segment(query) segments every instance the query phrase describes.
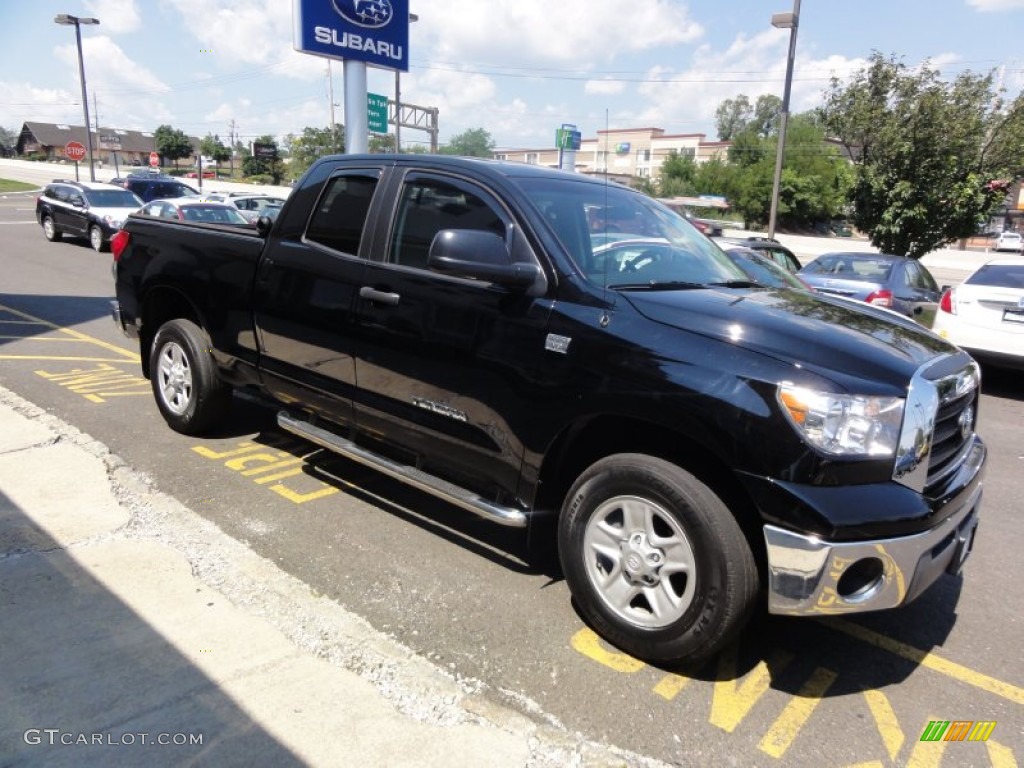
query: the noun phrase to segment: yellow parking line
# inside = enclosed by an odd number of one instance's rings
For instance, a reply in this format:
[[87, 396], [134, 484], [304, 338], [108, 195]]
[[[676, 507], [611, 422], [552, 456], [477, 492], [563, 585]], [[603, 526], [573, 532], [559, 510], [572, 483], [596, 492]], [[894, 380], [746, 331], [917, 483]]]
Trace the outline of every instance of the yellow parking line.
[[[80, 340], [87, 341], [108, 350], [124, 356], [119, 362], [139, 362], [141, 358], [138, 354], [96, 338], [56, 324], [49, 321], [0, 304], [0, 311], [5, 311], [27, 320], [47, 326], [71, 337]], [[60, 358], [64, 359], [75, 359], [73, 358]]]
[[35, 360], [58, 361], [106, 362], [107, 363], [124, 363], [133, 361], [127, 361], [123, 358], [115, 359], [91, 357], [72, 356], [14, 355], [0, 355], [0, 360]]
[[834, 619], [823, 623], [862, 641], [888, 651], [905, 659], [1018, 704], [1024, 704], [1024, 689], [973, 670], [961, 665], [861, 626], [844, 620]]
[[4, 335], [0, 334], [0, 340], [17, 340], [40, 341], [54, 341], [68, 343], [84, 342], [85, 343], [92, 343], [90, 339], [72, 338], [66, 338], [50, 336], [28, 335]]

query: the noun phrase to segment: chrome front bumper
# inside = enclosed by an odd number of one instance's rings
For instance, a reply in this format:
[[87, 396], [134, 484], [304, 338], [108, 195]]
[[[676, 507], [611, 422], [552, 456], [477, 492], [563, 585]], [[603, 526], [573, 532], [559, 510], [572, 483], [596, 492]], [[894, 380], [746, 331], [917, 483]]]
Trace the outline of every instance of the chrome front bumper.
[[979, 482], [957, 512], [932, 529], [916, 535], [856, 542], [831, 542], [768, 525], [764, 529], [767, 550], [769, 585], [768, 609], [770, 613], [788, 615], [827, 615], [870, 611], [892, 608], [914, 599], [942, 574], [959, 572], [973, 545], [982, 490]]

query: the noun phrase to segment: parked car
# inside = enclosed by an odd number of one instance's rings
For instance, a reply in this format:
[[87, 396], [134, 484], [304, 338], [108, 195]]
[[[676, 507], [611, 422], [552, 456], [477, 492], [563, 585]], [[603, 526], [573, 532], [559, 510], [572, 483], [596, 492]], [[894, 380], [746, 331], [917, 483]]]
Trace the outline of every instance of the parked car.
[[265, 208], [271, 205], [281, 206], [286, 201], [282, 197], [264, 194], [212, 193], [204, 196], [208, 199], [215, 200], [238, 209], [248, 221], [253, 222], [262, 214]]
[[1003, 251], [1012, 251], [1021, 252], [1024, 247], [1024, 240], [1020, 234], [1015, 232], [1002, 232], [997, 235], [992, 244], [991, 249], [996, 252]]
[[[202, 173], [202, 178], [207, 179], [213, 179], [217, 178], [215, 171], [210, 171], [204, 170]], [[184, 174], [185, 178], [198, 178], [198, 172], [194, 171], [191, 171]]]
[[143, 202], [137, 195], [121, 187], [105, 183], [53, 180], [36, 200], [36, 217], [43, 230], [44, 236], [51, 242], [60, 241], [64, 235], [88, 238], [91, 246], [97, 251], [107, 250], [110, 238], [119, 228], [127, 215], [139, 209]]
[[142, 215], [172, 220], [212, 223], [249, 225], [250, 223], [237, 209], [223, 203], [202, 198], [189, 197], [153, 201], [147, 204], [138, 212]]
[[895, 255], [859, 252], [824, 253], [802, 268], [797, 275], [820, 293], [839, 295], [891, 309], [916, 320], [928, 328], [932, 323], [940, 296], [940, 290], [933, 276], [916, 260]]
[[143, 202], [149, 202], [156, 199], [165, 199], [188, 196], [195, 196], [200, 194], [198, 190], [172, 177], [160, 174], [132, 173], [125, 177], [113, 179], [112, 183], [118, 184], [139, 196]]
[[784, 268], [771, 259], [752, 249], [742, 246], [732, 246], [724, 249], [727, 256], [755, 282], [768, 287], [779, 288], [790, 288], [805, 291], [814, 291], [811, 287], [792, 272]]
[[958, 286], [946, 290], [941, 297], [933, 328], [938, 334], [969, 352], [975, 359], [1004, 367], [1024, 368], [1024, 259], [1003, 257], [988, 262], [977, 269]]
[[745, 238], [716, 238], [716, 242], [724, 248], [739, 246], [753, 250], [770, 259], [783, 268], [790, 272], [795, 273], [801, 269], [801, 264], [793, 252], [776, 239], [765, 237], [754, 236]]

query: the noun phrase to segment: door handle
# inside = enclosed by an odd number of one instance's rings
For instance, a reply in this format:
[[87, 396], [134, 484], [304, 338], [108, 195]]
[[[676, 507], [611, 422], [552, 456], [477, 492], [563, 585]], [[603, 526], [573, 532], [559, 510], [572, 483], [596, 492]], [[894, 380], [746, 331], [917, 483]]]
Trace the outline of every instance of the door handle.
[[400, 298], [399, 294], [391, 292], [380, 291], [369, 286], [362, 286], [359, 291], [360, 298], [371, 300], [369, 301], [396, 307], [399, 303]]

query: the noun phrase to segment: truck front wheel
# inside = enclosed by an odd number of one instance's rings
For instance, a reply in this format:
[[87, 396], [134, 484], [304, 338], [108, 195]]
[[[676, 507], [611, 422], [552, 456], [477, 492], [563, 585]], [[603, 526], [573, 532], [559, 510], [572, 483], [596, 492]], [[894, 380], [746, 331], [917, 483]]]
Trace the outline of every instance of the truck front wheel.
[[737, 522], [723, 502], [707, 485], [680, 467], [656, 457], [638, 454], [622, 454], [606, 457], [584, 471], [567, 496], [559, 521], [559, 551], [564, 574], [580, 612], [599, 634], [630, 655], [653, 662], [697, 662], [719, 652], [745, 624], [754, 606], [758, 588], [757, 570], [751, 548]]
[[196, 324], [186, 319], [174, 319], [161, 326], [153, 340], [151, 382], [157, 404], [164, 418], [174, 430], [184, 434], [198, 434], [210, 429], [226, 417], [230, 405], [231, 389], [219, 379], [210, 349], [210, 341], [205, 332]]

